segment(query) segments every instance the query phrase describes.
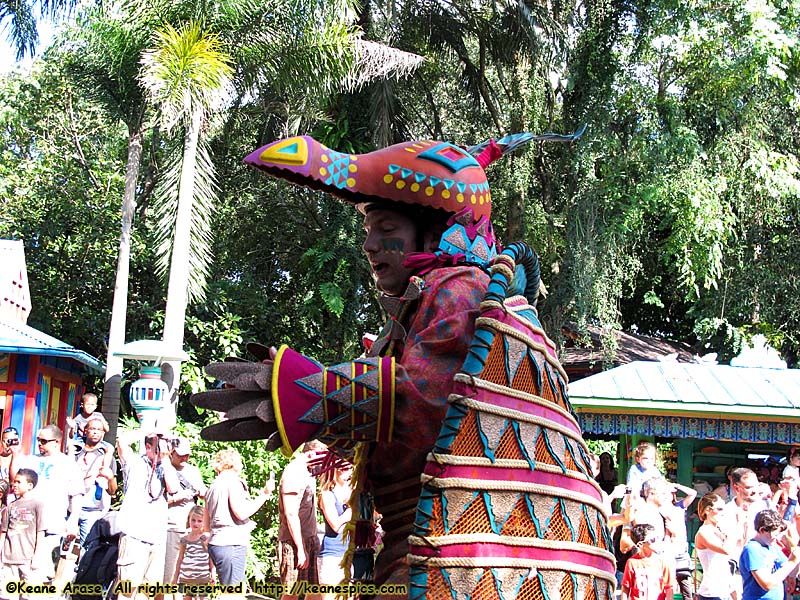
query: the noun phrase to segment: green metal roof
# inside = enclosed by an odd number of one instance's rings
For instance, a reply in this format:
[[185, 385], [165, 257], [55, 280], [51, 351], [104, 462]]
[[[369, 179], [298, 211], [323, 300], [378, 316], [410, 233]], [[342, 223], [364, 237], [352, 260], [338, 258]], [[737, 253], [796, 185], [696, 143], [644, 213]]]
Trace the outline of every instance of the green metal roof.
[[105, 364], [98, 360], [87, 353], [21, 322], [15, 321], [0, 321], [0, 352], [34, 355], [41, 355], [66, 358], [70, 358], [84, 365], [89, 369], [97, 373], [103, 373], [105, 369]]
[[585, 431], [596, 433], [620, 433], [637, 432], [678, 437], [703, 437], [707, 439], [749, 439], [755, 441], [790, 441], [795, 444], [800, 436], [800, 375], [800, 369], [781, 369], [667, 362], [635, 361], [574, 382], [569, 385], [570, 400]]

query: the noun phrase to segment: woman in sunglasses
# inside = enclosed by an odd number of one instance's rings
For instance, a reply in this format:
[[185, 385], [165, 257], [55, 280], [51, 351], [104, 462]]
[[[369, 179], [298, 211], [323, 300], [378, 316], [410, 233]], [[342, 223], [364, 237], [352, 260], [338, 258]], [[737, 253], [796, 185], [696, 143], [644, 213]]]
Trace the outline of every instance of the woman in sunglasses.
[[2, 432], [0, 439], [0, 480], [10, 481], [10, 474], [12, 461], [15, 455], [19, 452], [20, 446], [20, 442], [18, 430], [14, 427], [7, 427]]
[[712, 492], [703, 496], [698, 503], [698, 515], [703, 522], [695, 537], [695, 549], [702, 568], [703, 578], [697, 590], [698, 600], [730, 600], [732, 592], [738, 588], [738, 555], [735, 540], [720, 527], [719, 518], [725, 504], [720, 496]]

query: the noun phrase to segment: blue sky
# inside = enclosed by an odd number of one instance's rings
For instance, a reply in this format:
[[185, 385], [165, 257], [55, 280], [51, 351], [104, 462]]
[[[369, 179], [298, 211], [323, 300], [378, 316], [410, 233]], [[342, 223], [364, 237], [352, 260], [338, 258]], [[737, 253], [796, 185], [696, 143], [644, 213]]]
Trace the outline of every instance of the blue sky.
[[[9, 34], [8, 24], [4, 23], [0, 30], [0, 73], [5, 73], [11, 70], [16, 66], [26, 69], [30, 68], [32, 60], [28, 57], [20, 63], [16, 63], [16, 51], [12, 46], [8, 40]], [[55, 34], [55, 28], [52, 22], [48, 20], [40, 20], [37, 25], [40, 42], [37, 51], [37, 56], [50, 44]]]

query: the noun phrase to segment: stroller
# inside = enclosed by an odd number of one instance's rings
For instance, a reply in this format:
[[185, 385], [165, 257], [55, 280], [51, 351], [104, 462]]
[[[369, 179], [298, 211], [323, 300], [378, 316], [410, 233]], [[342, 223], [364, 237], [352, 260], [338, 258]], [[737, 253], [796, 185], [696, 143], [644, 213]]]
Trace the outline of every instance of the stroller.
[[114, 585], [116, 581], [119, 531], [116, 527], [117, 512], [112, 511], [96, 522], [92, 527], [87, 537], [85, 548], [78, 565], [73, 583], [77, 587], [87, 584], [101, 584], [102, 593], [84, 593], [78, 589], [70, 595], [73, 600], [110, 600], [115, 597], [113, 593]]

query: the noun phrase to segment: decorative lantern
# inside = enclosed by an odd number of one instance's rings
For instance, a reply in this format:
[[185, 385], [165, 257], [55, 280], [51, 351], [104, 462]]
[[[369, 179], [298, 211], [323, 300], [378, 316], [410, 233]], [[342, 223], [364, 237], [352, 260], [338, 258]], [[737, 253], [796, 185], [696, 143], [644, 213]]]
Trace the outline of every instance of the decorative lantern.
[[160, 410], [167, 406], [169, 390], [168, 386], [161, 378], [161, 366], [141, 366], [140, 371], [140, 378], [131, 385], [130, 392], [130, 401], [142, 428], [147, 429], [146, 425], [154, 426], [157, 417]]

